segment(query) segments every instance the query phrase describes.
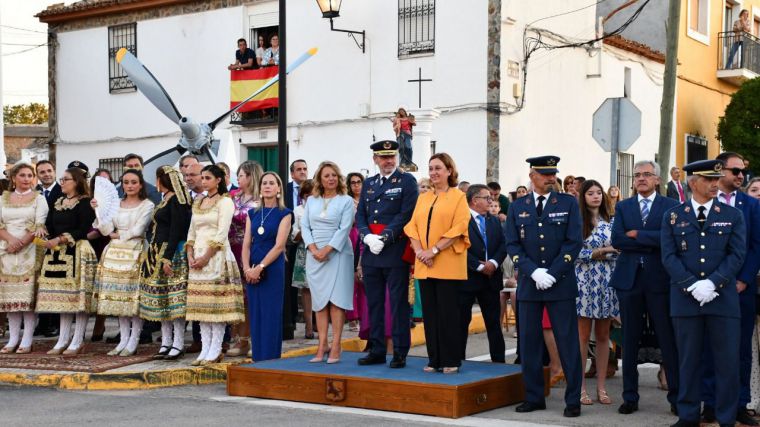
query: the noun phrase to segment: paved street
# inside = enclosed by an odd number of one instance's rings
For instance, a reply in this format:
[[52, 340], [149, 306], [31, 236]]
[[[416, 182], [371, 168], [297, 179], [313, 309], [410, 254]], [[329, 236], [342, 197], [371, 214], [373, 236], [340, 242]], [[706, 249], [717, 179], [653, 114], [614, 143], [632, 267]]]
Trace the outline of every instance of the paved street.
[[[227, 397], [224, 385], [198, 386], [159, 389], [144, 391], [79, 392], [39, 388], [14, 387], [0, 386], [0, 418], [3, 426], [58, 426], [81, 425], [134, 426], [210, 426], [219, 425], [320, 426], [449, 425], [472, 426], [520, 426], [543, 425], [586, 426], [664, 426], [674, 422], [676, 418], [669, 414], [664, 392], [656, 388], [656, 366], [641, 367], [641, 398], [640, 411], [632, 416], [617, 415], [616, 408], [620, 402], [621, 380], [620, 373], [608, 381], [608, 389], [614, 404], [607, 406], [599, 404], [584, 408], [581, 418], [569, 419], [561, 417], [563, 388], [554, 388], [548, 400], [548, 410], [525, 415], [515, 413], [513, 406], [454, 420], [432, 417], [270, 400]], [[487, 342], [485, 334], [471, 335], [468, 347], [468, 359], [487, 354]], [[414, 348], [412, 354], [425, 356], [425, 347]], [[514, 339], [508, 338], [507, 349], [514, 349]], [[589, 389], [594, 390], [594, 383], [590, 382]]]

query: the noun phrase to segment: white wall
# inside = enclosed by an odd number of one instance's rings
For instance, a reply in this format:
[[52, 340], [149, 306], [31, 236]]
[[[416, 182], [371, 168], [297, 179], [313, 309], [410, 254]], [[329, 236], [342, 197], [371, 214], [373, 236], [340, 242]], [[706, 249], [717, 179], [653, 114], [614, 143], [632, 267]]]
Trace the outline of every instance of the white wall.
[[[607, 187], [610, 181], [610, 154], [603, 151], [592, 137], [592, 115], [606, 98], [623, 96], [625, 66], [631, 69], [632, 102], [642, 111], [641, 137], [625, 152], [634, 154], [636, 160], [653, 159], [657, 149], [659, 130], [659, 111], [662, 90], [661, 81], [664, 65], [637, 56], [619, 49], [604, 46], [600, 77], [587, 77], [587, 72], [597, 64], [597, 57], [591, 57], [584, 49], [541, 50], [534, 54], [529, 64], [527, 82], [524, 94], [526, 98], [524, 109], [516, 114], [501, 116], [501, 134], [500, 183], [511, 192], [518, 185], [528, 184], [526, 158], [539, 155], [553, 154], [561, 157], [559, 176], [578, 175], [595, 179]], [[502, 59], [522, 58], [522, 35], [525, 24], [541, 16], [551, 15], [547, 10], [538, 10], [533, 2], [513, 2], [507, 6], [510, 15], [519, 19], [514, 25], [505, 25], [502, 47]], [[594, 7], [571, 15], [573, 22], [567, 22], [567, 17], [542, 21], [534, 24], [567, 35], [582, 34], [577, 37], [593, 37]], [[565, 2], [563, 9], [570, 10], [584, 5], [588, 2]], [[513, 103], [511, 90], [502, 90], [502, 101]], [[511, 88], [511, 83], [518, 80], [503, 77], [502, 88]], [[651, 80], [645, 70], [654, 75]], [[558, 14], [562, 10], [551, 11]]]

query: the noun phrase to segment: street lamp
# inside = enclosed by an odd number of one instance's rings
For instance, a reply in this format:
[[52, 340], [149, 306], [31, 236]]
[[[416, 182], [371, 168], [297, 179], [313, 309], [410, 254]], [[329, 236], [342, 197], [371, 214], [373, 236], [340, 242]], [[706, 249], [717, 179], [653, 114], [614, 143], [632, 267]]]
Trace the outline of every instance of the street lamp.
[[[355, 42], [360, 49], [365, 53], [365, 31], [354, 31], [334, 28], [333, 23], [333, 18], [338, 18], [342, 1], [343, 0], [316, 0], [324, 19], [325, 18], [330, 19], [330, 25], [331, 31], [343, 32], [348, 34]], [[361, 44], [357, 39], [355, 34], [361, 34]]]

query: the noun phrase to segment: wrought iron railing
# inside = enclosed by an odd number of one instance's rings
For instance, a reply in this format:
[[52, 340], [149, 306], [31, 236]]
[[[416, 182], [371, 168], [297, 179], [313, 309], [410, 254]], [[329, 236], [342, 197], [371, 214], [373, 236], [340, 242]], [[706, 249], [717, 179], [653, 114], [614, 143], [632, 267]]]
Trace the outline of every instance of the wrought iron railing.
[[129, 78], [116, 59], [116, 54], [120, 48], [124, 48], [137, 57], [136, 36], [136, 23], [126, 24], [108, 27], [108, 52], [109, 74], [109, 93], [130, 92], [136, 90], [136, 86]]
[[435, 50], [435, 0], [398, 0], [398, 56], [400, 57], [414, 54], [425, 53], [433, 53]]
[[278, 123], [278, 116], [279, 108], [269, 108], [267, 109], [241, 113], [237, 112], [230, 114], [230, 124], [246, 126], [266, 126]]
[[756, 73], [760, 74], [760, 39], [752, 34], [745, 32], [738, 33], [733, 31], [718, 33], [718, 70], [748, 69]]

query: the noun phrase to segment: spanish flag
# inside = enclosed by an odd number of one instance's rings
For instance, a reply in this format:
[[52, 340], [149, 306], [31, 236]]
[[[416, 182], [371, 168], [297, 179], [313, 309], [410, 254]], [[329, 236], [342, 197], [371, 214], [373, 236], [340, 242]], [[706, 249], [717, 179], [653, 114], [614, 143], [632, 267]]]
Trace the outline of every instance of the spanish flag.
[[[233, 108], [263, 86], [268, 81], [272, 78], [278, 75], [279, 67], [274, 66], [253, 70], [232, 70], [230, 80], [230, 108]], [[261, 93], [255, 98], [247, 102], [239, 108], [238, 112], [248, 112], [256, 110], [260, 110], [279, 106], [278, 91], [278, 83], [276, 83]]]

